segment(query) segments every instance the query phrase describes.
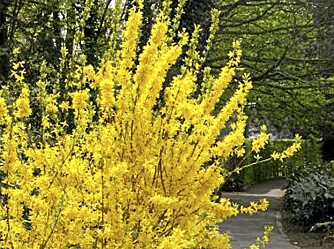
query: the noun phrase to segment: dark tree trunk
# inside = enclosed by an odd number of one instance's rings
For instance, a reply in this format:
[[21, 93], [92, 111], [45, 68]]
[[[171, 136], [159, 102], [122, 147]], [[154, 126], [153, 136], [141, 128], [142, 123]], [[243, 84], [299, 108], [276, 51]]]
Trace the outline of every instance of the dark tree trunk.
[[[325, 78], [334, 76], [334, 2], [331, 0], [319, 0], [314, 2], [315, 8], [315, 24], [320, 27], [318, 33], [317, 47], [318, 57], [325, 62], [319, 65], [324, 72], [321, 76]], [[325, 121], [323, 125], [323, 148], [322, 146], [323, 158], [327, 161], [334, 160], [334, 124], [333, 120], [334, 110], [334, 105], [332, 101], [326, 107], [325, 105], [326, 111]], [[330, 100], [334, 98], [334, 95], [332, 91], [330, 91], [326, 94], [326, 98]]]
[[6, 18], [9, 2], [8, 0], [1, 0], [0, 3], [0, 82], [6, 80], [8, 76], [9, 72], [9, 55], [8, 42], [7, 27]]
[[84, 29], [84, 42], [83, 47], [84, 53], [87, 57], [87, 62], [92, 65], [97, 66], [99, 62], [100, 58], [99, 50], [98, 38], [99, 40], [98, 25], [99, 22], [98, 17], [98, 8], [99, 8], [97, 0], [94, 0], [94, 3], [90, 11], [90, 13], [89, 17], [86, 22]]

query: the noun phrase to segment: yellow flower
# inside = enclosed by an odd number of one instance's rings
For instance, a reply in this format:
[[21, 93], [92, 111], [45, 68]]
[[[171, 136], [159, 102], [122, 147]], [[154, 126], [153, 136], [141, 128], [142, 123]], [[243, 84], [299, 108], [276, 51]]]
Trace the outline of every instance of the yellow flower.
[[16, 112], [17, 117], [23, 118], [24, 117], [28, 117], [31, 113], [30, 105], [29, 104], [29, 100], [25, 98], [18, 98], [16, 102], [17, 110], [17, 114]]
[[92, 65], [87, 65], [86, 67], [85, 65], [82, 72], [84, 73], [82, 74], [86, 76], [88, 80], [93, 80], [95, 76], [95, 74], [94, 69]]
[[16, 47], [13, 49], [13, 54], [16, 55], [20, 53], [20, 48]]
[[104, 107], [109, 107], [113, 104], [115, 100], [113, 87], [113, 83], [111, 80], [105, 79], [103, 80], [102, 80], [100, 84], [101, 98], [101, 106]]
[[301, 138], [297, 133], [296, 138], [296, 139], [294, 143], [283, 151], [284, 152], [278, 153], [274, 151], [271, 156], [274, 160], [279, 160], [282, 162], [287, 158], [292, 156], [301, 149], [301, 141], [300, 143]]
[[27, 87], [23, 87], [21, 91], [21, 97], [29, 97], [29, 89]]
[[30, 103], [29, 98], [29, 90], [27, 87], [23, 87], [21, 91], [21, 93], [19, 97], [16, 101], [16, 107], [17, 109], [16, 116], [21, 118], [28, 117], [31, 113]]
[[20, 64], [18, 63], [14, 63], [13, 65], [13, 69], [16, 70], [19, 68]]
[[56, 105], [56, 99], [52, 96], [48, 96], [46, 99], [46, 112], [51, 113], [57, 113], [58, 109]]
[[62, 111], [64, 111], [68, 110], [69, 106], [68, 102], [64, 101], [58, 106], [60, 107]]
[[267, 210], [267, 209], [269, 206], [269, 202], [265, 199], [261, 199], [259, 204], [258, 207], [259, 210], [263, 211]]
[[261, 248], [257, 245], [252, 245], [248, 247], [250, 248], [248, 249], [259, 249]]
[[280, 154], [275, 151], [271, 154], [271, 158], [273, 158], [273, 160], [278, 160], [280, 158]]
[[42, 117], [42, 127], [46, 129], [50, 127], [51, 125], [51, 124], [48, 117], [45, 115]]
[[72, 105], [75, 110], [82, 110], [86, 108], [87, 106], [87, 101], [89, 98], [89, 96], [88, 91], [79, 91], [71, 94], [72, 96]]
[[3, 117], [7, 115], [7, 111], [6, 102], [4, 98], [0, 97], [0, 117]]
[[269, 134], [266, 134], [266, 126], [262, 125], [264, 126], [261, 126], [261, 131], [258, 137], [258, 138], [252, 140], [252, 151], [259, 153], [261, 149], [263, 149], [268, 142], [269, 140]]
[[17, 82], [22, 82], [24, 79], [25, 70], [23, 68], [20, 72], [19, 70], [19, 73], [18, 73], [14, 71], [12, 71], [11, 76], [15, 76], [14, 77]]
[[240, 157], [244, 156], [245, 152], [246, 152], [244, 148], [241, 148], [236, 150], [236, 154], [239, 158]]

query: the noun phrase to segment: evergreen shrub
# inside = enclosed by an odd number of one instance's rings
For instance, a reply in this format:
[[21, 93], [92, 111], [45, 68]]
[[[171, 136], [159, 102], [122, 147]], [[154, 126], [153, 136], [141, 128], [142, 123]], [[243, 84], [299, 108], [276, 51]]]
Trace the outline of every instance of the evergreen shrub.
[[295, 173], [290, 177], [285, 199], [285, 209], [289, 212], [292, 221], [306, 226], [310, 226], [319, 222], [334, 221], [334, 169], [333, 165], [327, 164], [323, 164], [321, 165], [314, 165], [312, 168], [308, 167], [300, 171]]

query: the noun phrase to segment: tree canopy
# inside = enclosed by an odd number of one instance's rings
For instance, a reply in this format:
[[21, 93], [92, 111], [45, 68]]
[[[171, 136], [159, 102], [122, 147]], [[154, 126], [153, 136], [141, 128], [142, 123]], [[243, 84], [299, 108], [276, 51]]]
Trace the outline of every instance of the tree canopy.
[[[332, 1], [294, 0], [269, 0], [265, 1], [251, 0], [221, 0], [199, 1], [191, 0], [185, 1], [169, 0], [173, 7], [170, 16], [175, 16], [178, 4], [184, 5], [180, 28], [186, 28], [190, 35], [195, 29], [194, 23], [202, 26], [202, 30], [199, 34], [198, 52], [203, 51], [206, 42], [211, 21], [211, 9], [215, 8], [221, 11], [218, 34], [213, 42], [212, 51], [205, 56], [209, 59], [202, 67], [211, 67], [213, 72], [227, 61], [227, 55], [233, 40], [242, 39], [243, 58], [242, 65], [245, 71], [251, 73], [254, 86], [249, 102], [249, 111], [256, 120], [264, 123], [268, 121], [280, 130], [287, 128], [293, 132], [299, 132], [305, 137], [333, 137], [330, 133], [333, 122], [332, 116], [333, 62], [333, 5]], [[20, 60], [30, 62], [26, 69], [26, 77], [36, 82], [39, 69], [38, 62], [45, 60], [52, 76], [59, 72], [62, 57], [71, 58], [65, 68], [73, 68], [77, 65], [90, 64], [97, 66], [108, 49], [113, 49], [119, 44], [120, 34], [113, 32], [124, 24], [129, 9], [133, 5], [132, 1], [91, 0], [69, 1], [34, 1], [30, 2], [2, 0], [0, 6], [0, 50], [1, 62], [0, 81], [8, 82], [10, 59], [14, 57], [11, 52], [16, 47], [21, 47]], [[148, 39], [153, 21], [164, 1], [145, 0], [143, 4], [143, 29], [141, 35], [141, 48], [145, 45]], [[120, 7], [114, 9], [110, 7], [114, 4]], [[67, 50], [66, 54], [61, 52], [65, 46]]]

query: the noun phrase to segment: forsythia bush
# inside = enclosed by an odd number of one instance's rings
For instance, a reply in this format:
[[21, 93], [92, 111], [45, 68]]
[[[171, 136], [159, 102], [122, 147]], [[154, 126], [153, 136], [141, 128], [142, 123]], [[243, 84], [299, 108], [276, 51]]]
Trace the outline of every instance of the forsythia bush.
[[[216, 116], [212, 114], [216, 104], [236, 73], [241, 54], [238, 41], [234, 43], [234, 50], [229, 54], [230, 60], [216, 79], [206, 73], [202, 86], [206, 89], [198, 98], [195, 94], [199, 60], [188, 55], [180, 74], [174, 77], [167, 87], [163, 87], [167, 72], [180, 56], [184, 45], [188, 43], [189, 38], [185, 32], [178, 34], [178, 42], [172, 43], [168, 36], [170, 22], [166, 15], [160, 14], [153, 28], [149, 42], [136, 59], [137, 44], [142, 15], [140, 0], [137, 7], [132, 8], [124, 31], [120, 48], [113, 60], [103, 60], [98, 70], [88, 65], [80, 67], [70, 75], [64, 85], [68, 94], [60, 98], [55, 85], [53, 94], [49, 92], [50, 86], [42, 63], [40, 80], [36, 85], [37, 96], [42, 112], [40, 140], [32, 139], [29, 117], [32, 112], [30, 105], [31, 95], [28, 85], [24, 80], [24, 64], [20, 62], [13, 65], [13, 77], [22, 91], [15, 102], [3, 91], [0, 101], [0, 114], [2, 129], [1, 171], [6, 175], [1, 184], [1, 193], [4, 197], [0, 209], [0, 248], [211, 248], [230, 248], [229, 234], [219, 234], [216, 224], [240, 212], [253, 213], [267, 208], [267, 202], [253, 203], [248, 207], [239, 207], [224, 198], [218, 203], [211, 202], [211, 195], [224, 181], [221, 171], [225, 159], [234, 154], [242, 154], [246, 118], [242, 111], [246, 96], [252, 86], [248, 76], [244, 76], [233, 96]], [[233, 114], [238, 114], [227, 136], [218, 141], [218, 136]], [[263, 136], [253, 143], [257, 150], [263, 147], [267, 138]], [[67, 121], [71, 115], [75, 128], [69, 130]]]

